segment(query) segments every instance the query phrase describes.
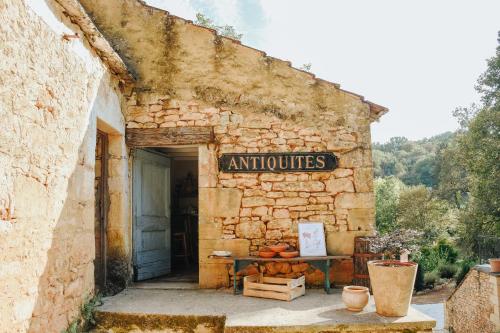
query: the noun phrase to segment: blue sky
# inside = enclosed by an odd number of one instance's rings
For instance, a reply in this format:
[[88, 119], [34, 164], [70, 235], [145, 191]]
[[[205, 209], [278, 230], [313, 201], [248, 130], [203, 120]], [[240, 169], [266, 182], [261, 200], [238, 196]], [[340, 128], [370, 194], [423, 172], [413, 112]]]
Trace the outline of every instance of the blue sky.
[[373, 141], [384, 142], [394, 136], [405, 136], [411, 139], [427, 137], [458, 128], [451, 114], [455, 107], [468, 105], [480, 99], [474, 89], [477, 77], [486, 69], [486, 58], [494, 56], [497, 32], [500, 28], [500, 0], [405, 0], [238, 0], [146, 0], [150, 4], [167, 10], [175, 15], [194, 20], [196, 12], [200, 12], [213, 19], [216, 23], [233, 25], [243, 36], [243, 43], [263, 50], [272, 56], [291, 61], [296, 68], [305, 63], [312, 63], [311, 71], [321, 78], [341, 84], [342, 88], [361, 94], [367, 99], [390, 108], [390, 112], [372, 126]]

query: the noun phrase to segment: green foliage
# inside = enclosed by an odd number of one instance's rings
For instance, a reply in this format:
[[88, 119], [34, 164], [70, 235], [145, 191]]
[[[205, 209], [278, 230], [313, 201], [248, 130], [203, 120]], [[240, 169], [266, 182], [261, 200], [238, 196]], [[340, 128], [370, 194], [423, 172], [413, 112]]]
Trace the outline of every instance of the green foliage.
[[200, 13], [196, 13], [196, 19], [194, 23], [214, 30], [220, 35], [223, 36], [238, 40], [242, 40], [243, 34], [236, 33], [236, 29], [232, 26], [228, 25], [224, 25], [220, 26], [215, 24], [211, 19]]
[[443, 263], [439, 265], [437, 269], [441, 278], [444, 278], [449, 279], [454, 277], [458, 270], [458, 266], [454, 264], [448, 263]]
[[432, 271], [437, 269], [439, 265], [444, 264], [454, 264], [457, 260], [459, 254], [455, 246], [445, 239], [440, 239], [436, 245], [432, 246], [425, 246], [421, 248], [419, 253], [416, 254], [415, 259], [423, 269], [423, 270], [427, 272]]
[[435, 169], [436, 167], [436, 161], [435, 156], [440, 147], [450, 141], [453, 136], [452, 132], [448, 132], [426, 139], [415, 141], [411, 141], [403, 137], [397, 137], [391, 138], [389, 142], [384, 144], [373, 143], [373, 153], [374, 171], [375, 177], [383, 177], [394, 176], [398, 178], [408, 185], [415, 185], [422, 184], [428, 187], [434, 187], [437, 182]]
[[449, 206], [447, 202], [433, 197], [431, 191], [423, 186], [419, 185], [406, 188], [400, 195], [397, 210], [396, 222], [399, 228], [404, 229], [411, 229], [423, 231], [423, 242], [431, 243], [440, 237], [445, 236], [446, 231], [450, 229], [454, 220], [449, 210]]
[[450, 242], [445, 239], [440, 239], [438, 243], [433, 249], [436, 253], [438, 257], [441, 260], [447, 263], [451, 263], [454, 264], [457, 260], [459, 254], [457, 249]]
[[450, 205], [444, 200], [433, 197], [432, 192], [428, 189], [421, 185], [417, 186], [405, 186], [404, 183], [395, 177], [390, 177], [375, 180], [376, 225], [378, 231], [382, 234], [398, 229], [410, 229], [423, 231], [423, 241], [428, 242], [432, 242], [440, 237], [445, 236], [453, 232], [453, 227], [456, 217], [450, 209]]
[[465, 161], [461, 155], [460, 147], [458, 143], [457, 136], [455, 135], [448, 144], [441, 146], [438, 150], [436, 156], [436, 164], [435, 171], [438, 182], [435, 195], [440, 198], [446, 200], [457, 209], [463, 209], [466, 205], [468, 197], [468, 188], [467, 173]]
[[500, 32], [499, 30], [497, 40], [499, 44], [496, 49], [496, 56], [495, 56], [487, 60], [487, 68], [486, 72], [481, 75], [478, 81], [476, 88], [478, 92], [482, 95], [482, 100], [487, 107], [500, 104]]
[[429, 272], [435, 270], [438, 266], [441, 261], [437, 252], [431, 247], [422, 247], [420, 252], [416, 257], [415, 261], [416, 260], [425, 272]]
[[375, 179], [376, 221], [377, 230], [382, 234], [389, 232], [394, 230], [400, 193], [405, 186], [400, 180], [393, 176], [381, 179]]
[[459, 120], [461, 128], [457, 137], [457, 148], [463, 161], [467, 176], [467, 183], [470, 197], [460, 216], [460, 233], [461, 243], [469, 255], [478, 255], [479, 235], [500, 236], [500, 37], [497, 49], [496, 56], [488, 60], [488, 67], [485, 73], [479, 79], [476, 89], [482, 94], [483, 105], [457, 109], [454, 114]]
[[474, 261], [468, 260], [464, 260], [459, 263], [459, 267], [458, 271], [456, 275], [456, 283], [459, 284], [465, 277], [470, 270], [475, 264]]
[[312, 67], [312, 63], [308, 62], [310, 63], [306, 63], [304, 64], [299, 68], [302, 70], [310, 72], [308, 71], [310, 71]]
[[421, 291], [425, 289], [424, 272], [424, 271], [421, 265], [419, 264], [417, 268], [417, 272], [415, 281], [414, 288], [417, 291]]
[[432, 272], [426, 272], [424, 275], [424, 283], [427, 288], [433, 288], [437, 282], [438, 282], [440, 277], [439, 276], [438, 272], [434, 271], [430, 271]]
[[[458, 255], [454, 243], [442, 241], [437, 242], [438, 239], [450, 239], [460, 246], [462, 257], [477, 257], [481, 236], [500, 237], [500, 33], [495, 57], [488, 60], [488, 67], [485, 73], [480, 77], [476, 88], [482, 96], [482, 105], [474, 105], [458, 108], [453, 112], [460, 125], [460, 129], [454, 133], [446, 133], [423, 140], [411, 141], [403, 137], [396, 137], [384, 144], [373, 144], [374, 173], [377, 178], [375, 182], [376, 204], [376, 223], [378, 231], [383, 234], [400, 230], [412, 229], [422, 231], [424, 235], [420, 241], [425, 245], [414, 257], [426, 272], [434, 271], [439, 267], [447, 267], [457, 261]], [[457, 277], [459, 281], [470, 267], [465, 262], [460, 267]]]
[[87, 332], [96, 324], [94, 316], [95, 308], [102, 304], [101, 298], [100, 294], [90, 298], [81, 306], [80, 313], [79, 317], [74, 320], [68, 327], [66, 330], [62, 331], [62, 333], [80, 333]]

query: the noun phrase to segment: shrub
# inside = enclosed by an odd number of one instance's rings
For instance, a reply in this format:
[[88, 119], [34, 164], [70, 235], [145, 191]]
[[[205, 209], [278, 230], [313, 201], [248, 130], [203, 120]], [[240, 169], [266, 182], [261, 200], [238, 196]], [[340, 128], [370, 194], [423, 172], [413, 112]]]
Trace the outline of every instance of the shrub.
[[474, 261], [470, 260], [464, 260], [459, 263], [459, 268], [457, 273], [455, 277], [457, 286], [462, 280], [463, 280], [469, 271], [474, 265], [475, 264]]
[[420, 291], [425, 289], [424, 275], [424, 271], [422, 265], [419, 264], [417, 270], [417, 272], [414, 287], [416, 291]]
[[439, 280], [439, 276], [438, 272], [434, 271], [430, 272], [428, 272], [424, 274], [424, 282], [425, 286], [432, 289]]
[[437, 269], [441, 278], [444, 278], [449, 279], [454, 277], [458, 270], [458, 269], [457, 265], [453, 264], [445, 263], [443, 263], [439, 265]]
[[455, 263], [458, 257], [458, 252], [456, 248], [446, 240], [442, 238], [434, 248], [437, 253], [438, 257], [448, 263]]
[[434, 270], [438, 267], [440, 259], [437, 252], [432, 248], [430, 247], [422, 247], [417, 259], [419, 264], [421, 265], [424, 270], [424, 271], [429, 272]]
[[449, 263], [453, 265], [456, 261], [458, 256], [458, 252], [456, 248], [449, 241], [445, 240], [440, 240], [436, 245], [431, 247], [427, 246], [421, 248], [420, 252], [417, 254], [415, 259], [423, 266], [424, 271], [429, 272], [437, 269], [440, 265]]

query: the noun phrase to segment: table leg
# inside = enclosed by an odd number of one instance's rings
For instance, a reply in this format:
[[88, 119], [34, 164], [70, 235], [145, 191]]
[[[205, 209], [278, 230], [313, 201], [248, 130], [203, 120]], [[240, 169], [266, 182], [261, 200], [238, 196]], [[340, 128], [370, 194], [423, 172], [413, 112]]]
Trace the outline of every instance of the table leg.
[[331, 290], [330, 279], [330, 259], [327, 259], [325, 263], [325, 290], [327, 294], [330, 294]]
[[236, 295], [238, 290], [237, 289], [237, 279], [238, 265], [239, 261], [235, 259], [233, 263], [233, 294]]

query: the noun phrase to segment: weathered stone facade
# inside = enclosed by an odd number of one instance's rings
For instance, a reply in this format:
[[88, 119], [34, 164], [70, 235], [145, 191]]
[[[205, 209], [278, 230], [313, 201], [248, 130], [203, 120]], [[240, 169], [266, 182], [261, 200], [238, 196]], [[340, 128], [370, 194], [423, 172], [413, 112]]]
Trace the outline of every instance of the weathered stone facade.
[[[0, 87], [0, 116], [1, 120], [0, 143], [0, 209], [9, 208], [9, 213], [0, 220], [0, 332], [61, 332], [77, 314], [81, 303], [93, 292], [94, 226], [94, 153], [97, 116], [106, 121], [123, 143], [124, 120], [121, 110], [118, 82], [88, 44], [80, 38], [65, 40], [64, 35], [83, 34], [81, 30], [62, 15], [62, 7], [51, 1], [15, 1], [7, 0], [0, 3]], [[127, 195], [121, 190], [120, 196]]]
[[489, 265], [475, 266], [465, 278], [446, 302], [445, 310], [446, 328], [455, 333], [467, 333], [472, 332], [495, 333], [500, 331], [500, 275], [489, 273]]
[[[205, 287], [219, 287], [227, 284], [225, 264], [212, 259], [205, 259], [214, 249], [237, 248], [241, 255], [255, 255], [260, 246], [285, 242], [297, 247], [297, 226], [300, 221], [322, 221], [326, 227], [328, 254], [353, 254], [354, 237], [372, 233], [374, 224], [374, 206], [371, 151], [369, 137], [365, 132], [367, 120], [363, 113], [348, 126], [334, 126], [327, 124], [323, 126], [305, 127], [290, 120], [283, 120], [271, 114], [242, 114], [225, 107], [215, 107], [199, 101], [180, 101], [164, 96], [154, 96], [143, 94], [134, 94], [128, 101], [127, 128], [144, 128], [213, 126], [215, 135], [214, 142], [200, 149], [199, 163], [200, 211], [200, 284]], [[218, 158], [224, 153], [307, 152], [333, 151], [339, 157], [339, 167], [331, 172], [271, 173], [250, 173], [236, 174], [220, 172], [217, 165]], [[313, 283], [321, 282], [322, 274], [319, 270], [308, 270], [311, 276], [308, 280]], [[349, 282], [349, 276], [343, 282]]]
[[[326, 227], [328, 254], [352, 254], [354, 236], [370, 234], [373, 230], [374, 216], [370, 124], [387, 110], [312, 74], [292, 68], [288, 62], [269, 57], [262, 52], [242, 45], [236, 41], [218, 36], [214, 32], [145, 5], [141, 1], [7, 0], [0, 4], [0, 72], [0, 113], [3, 130], [0, 134], [0, 331], [6, 328], [8, 332], [60, 332], [75, 318], [82, 303], [94, 290], [94, 214], [95, 142], [97, 129], [107, 133], [109, 141], [107, 236], [108, 275], [118, 290], [132, 280], [132, 243], [131, 160], [125, 137], [126, 128], [207, 127], [213, 128], [214, 140], [198, 146], [199, 176], [199, 249], [200, 286], [210, 288], [228, 285], [228, 267], [225, 261], [207, 257], [215, 249], [231, 250], [235, 255], [255, 254], [260, 246], [280, 242], [297, 243], [297, 224], [301, 221], [323, 221]], [[218, 171], [217, 160], [224, 153], [249, 152], [335, 152], [340, 166], [332, 172], [230, 174]], [[323, 278], [318, 270], [299, 264], [279, 269], [282, 274], [306, 272], [309, 283], [316, 283]], [[348, 282], [352, 271], [351, 262], [338, 262], [331, 271], [333, 280]], [[95, 27], [85, 11], [89, 13], [99, 29]], [[128, 74], [128, 69], [136, 77], [135, 82]]]

